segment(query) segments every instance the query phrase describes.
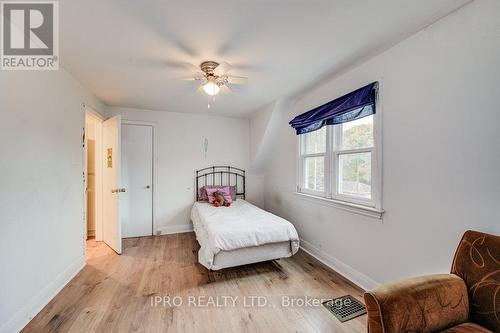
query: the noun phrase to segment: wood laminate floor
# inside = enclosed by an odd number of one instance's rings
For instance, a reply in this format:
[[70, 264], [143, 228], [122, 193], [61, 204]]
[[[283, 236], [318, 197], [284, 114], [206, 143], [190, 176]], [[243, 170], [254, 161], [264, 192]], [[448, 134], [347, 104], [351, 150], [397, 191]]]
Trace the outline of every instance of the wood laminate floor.
[[291, 258], [249, 265], [212, 272], [197, 263], [198, 244], [192, 232], [172, 235], [126, 239], [123, 244], [124, 250], [121, 256], [117, 255], [103, 243], [89, 240], [87, 244], [87, 266], [24, 328], [23, 332], [270, 332], [366, 332], [366, 315], [342, 324], [322, 306], [305, 305], [306, 296], [317, 298], [332, 298], [351, 294], [362, 301], [362, 291], [355, 287], [301, 250]]

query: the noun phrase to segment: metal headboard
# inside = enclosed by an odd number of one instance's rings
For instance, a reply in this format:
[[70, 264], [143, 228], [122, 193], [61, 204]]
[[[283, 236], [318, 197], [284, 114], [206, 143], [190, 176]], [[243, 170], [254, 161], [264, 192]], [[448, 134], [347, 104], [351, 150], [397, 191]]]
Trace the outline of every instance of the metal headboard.
[[202, 169], [196, 171], [196, 201], [199, 201], [199, 192], [200, 188], [206, 185], [233, 186], [235, 186], [236, 190], [236, 195], [245, 199], [245, 189], [246, 185], [245, 174], [245, 170], [229, 166], [213, 166]]

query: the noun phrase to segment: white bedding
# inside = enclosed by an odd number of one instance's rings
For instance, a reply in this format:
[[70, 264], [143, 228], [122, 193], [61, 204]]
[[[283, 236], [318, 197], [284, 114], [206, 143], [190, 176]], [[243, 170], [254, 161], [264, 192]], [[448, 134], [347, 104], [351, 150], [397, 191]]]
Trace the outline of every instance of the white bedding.
[[298, 235], [293, 225], [284, 219], [263, 210], [242, 199], [238, 199], [229, 207], [215, 207], [205, 202], [196, 202], [193, 206], [191, 213], [191, 218], [198, 241], [201, 247], [199, 253], [199, 262], [206, 267], [211, 269], [214, 262], [214, 257], [221, 251], [230, 251], [243, 248], [258, 246], [266, 244], [284, 242], [290, 241], [290, 246], [293, 255], [299, 250], [299, 240]]

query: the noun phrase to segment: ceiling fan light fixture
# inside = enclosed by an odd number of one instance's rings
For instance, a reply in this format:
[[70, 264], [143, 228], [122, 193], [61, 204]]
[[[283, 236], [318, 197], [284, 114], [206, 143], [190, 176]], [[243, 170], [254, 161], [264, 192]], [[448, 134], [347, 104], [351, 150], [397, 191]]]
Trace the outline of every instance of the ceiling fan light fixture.
[[232, 66], [224, 62], [220, 64], [214, 61], [204, 61], [199, 66], [199, 71], [195, 65], [184, 63], [190, 66], [184, 66], [190, 68], [194, 73], [187, 79], [193, 81], [200, 81], [199, 89], [202, 88], [205, 93], [210, 96], [214, 96], [221, 92], [225, 94], [231, 93], [230, 84], [240, 85], [242, 84], [246, 84], [246, 77], [236, 76], [227, 74], [232, 68]]
[[210, 81], [203, 85], [203, 89], [207, 95], [213, 96], [217, 94], [220, 90], [219, 86], [214, 82], [212, 81]]

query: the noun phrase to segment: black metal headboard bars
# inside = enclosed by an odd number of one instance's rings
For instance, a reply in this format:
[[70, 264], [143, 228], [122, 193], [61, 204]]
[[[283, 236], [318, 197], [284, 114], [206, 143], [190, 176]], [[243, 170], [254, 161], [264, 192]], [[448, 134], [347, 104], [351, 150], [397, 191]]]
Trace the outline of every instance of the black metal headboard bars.
[[245, 177], [245, 170], [229, 166], [212, 166], [196, 171], [196, 201], [199, 201], [199, 192], [200, 188], [206, 185], [231, 186], [235, 186], [236, 190], [236, 195], [245, 199], [245, 188], [246, 184]]

